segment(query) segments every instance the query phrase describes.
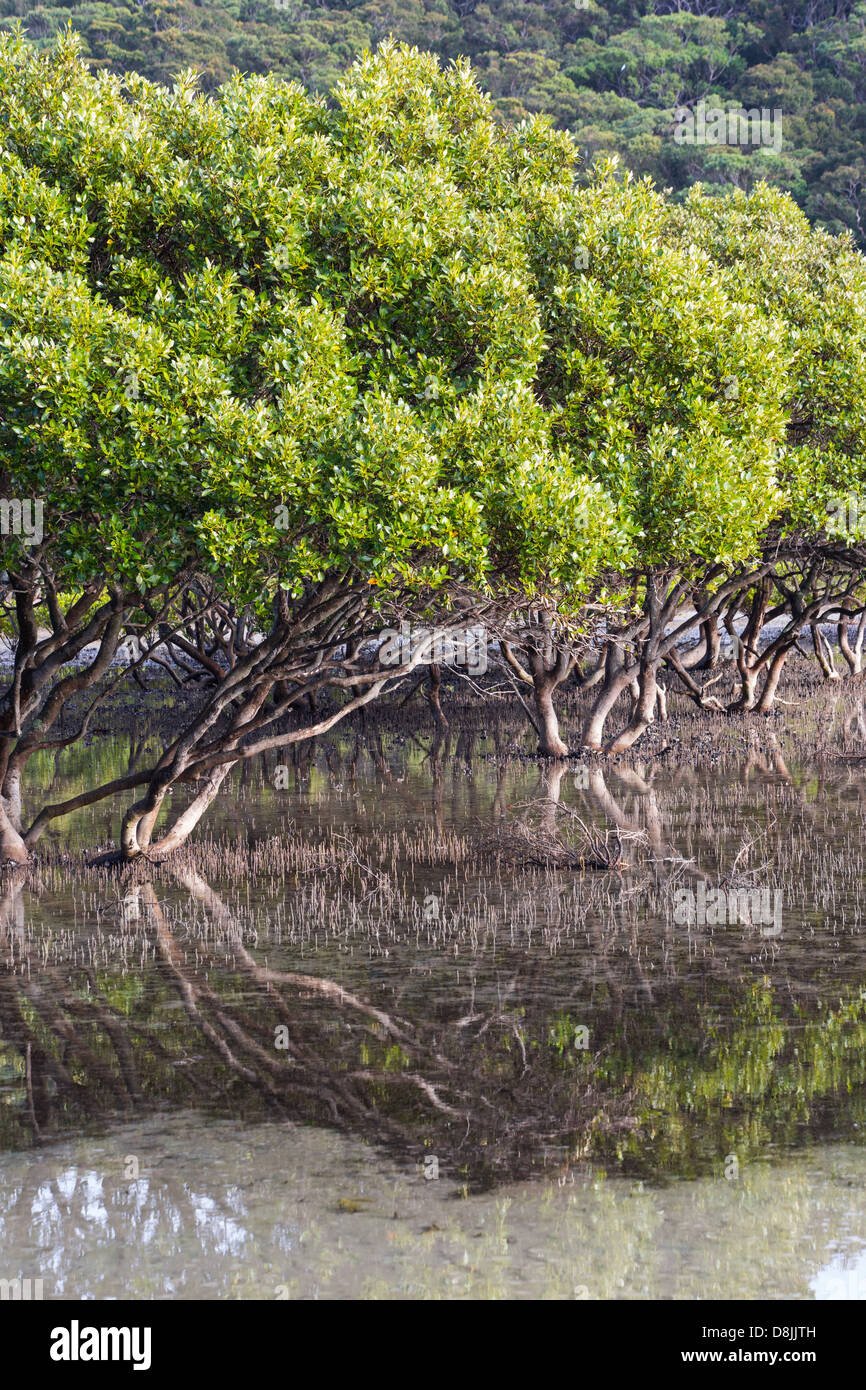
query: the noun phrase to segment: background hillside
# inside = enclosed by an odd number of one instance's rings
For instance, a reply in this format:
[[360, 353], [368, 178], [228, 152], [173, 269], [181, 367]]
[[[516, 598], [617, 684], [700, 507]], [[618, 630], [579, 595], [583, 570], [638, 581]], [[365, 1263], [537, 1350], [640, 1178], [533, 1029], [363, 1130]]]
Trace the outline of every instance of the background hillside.
[[[31, 0], [0, 0], [0, 24], [20, 22], [33, 43], [45, 44], [69, 22], [83, 35], [92, 64], [118, 71], [131, 69], [165, 83], [185, 65], [199, 69], [205, 89], [219, 84], [234, 70], [282, 73], [315, 89], [328, 89], [360, 51], [390, 34], [436, 52], [445, 60], [463, 53], [471, 58], [501, 117], [510, 121], [541, 110], [575, 134], [589, 158], [616, 151], [629, 167], [679, 191], [698, 179], [721, 188], [748, 188], [761, 176], [790, 190], [809, 217], [837, 231], [850, 227], [862, 245], [866, 239], [866, 3], [842, 4], [832, 0], [735, 0], [609, 0], [604, 6], [591, 0], [487, 0], [371, 0], [367, 3], [303, 3], [297, 0], [97, 0], [44, 6]], [[703, 99], [726, 106], [779, 108], [784, 113], [782, 150], [678, 145], [672, 136], [674, 110]]]

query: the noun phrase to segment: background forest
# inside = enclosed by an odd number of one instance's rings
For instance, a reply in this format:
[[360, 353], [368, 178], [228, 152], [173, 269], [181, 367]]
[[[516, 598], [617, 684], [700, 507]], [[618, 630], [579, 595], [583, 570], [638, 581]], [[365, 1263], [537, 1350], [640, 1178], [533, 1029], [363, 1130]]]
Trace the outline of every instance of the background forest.
[[[44, 6], [31, 0], [0, 0], [0, 24], [9, 27], [19, 20], [31, 42], [46, 46], [69, 21], [85, 40], [85, 53], [94, 67], [136, 72], [167, 83], [186, 65], [196, 68], [206, 91], [220, 85], [232, 71], [285, 74], [314, 90], [327, 91], [365, 47], [373, 48], [389, 34], [432, 51], [445, 60], [467, 54], [502, 119], [515, 122], [529, 113], [548, 112], [557, 124], [574, 132], [588, 161], [615, 151], [628, 167], [676, 193], [698, 180], [718, 190], [750, 189], [760, 177], [789, 190], [810, 218], [836, 232], [850, 227], [861, 246], [866, 242], [866, 162], [863, 137], [866, 112], [866, 4], [824, 0], [597, 0], [341, 0], [93, 0]], [[672, 136], [676, 111], [703, 100], [709, 105], [780, 110], [783, 114], [782, 150], [677, 143]]]

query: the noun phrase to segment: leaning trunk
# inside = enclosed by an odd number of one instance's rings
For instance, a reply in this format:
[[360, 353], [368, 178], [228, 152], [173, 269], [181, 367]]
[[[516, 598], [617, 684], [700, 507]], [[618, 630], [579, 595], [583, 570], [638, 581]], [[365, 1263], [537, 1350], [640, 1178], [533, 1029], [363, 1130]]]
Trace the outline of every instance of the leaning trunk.
[[837, 628], [837, 639], [840, 650], [849, 668], [850, 674], [860, 674], [862, 667], [864, 628], [866, 624], [866, 610], [859, 619], [854, 648], [850, 645], [847, 614], [840, 619]]
[[830, 680], [841, 680], [840, 674], [836, 671], [833, 653], [825, 636], [816, 622], [811, 622], [810, 627], [810, 632], [812, 639], [814, 652], [825, 679]]
[[755, 707], [755, 712], [761, 714], [769, 714], [772, 709], [783, 667], [791, 648], [787, 647], [777, 653], [770, 664], [762, 693]]
[[638, 693], [631, 718], [627, 726], [609, 742], [605, 751], [611, 756], [627, 750], [638, 740], [654, 720], [658, 697], [656, 674], [658, 663], [656, 659], [643, 658], [638, 679]]
[[602, 750], [605, 723], [621, 694], [631, 683], [635, 675], [635, 666], [624, 667], [621, 650], [612, 642], [608, 648], [605, 666], [605, 672], [602, 688], [591, 707], [583, 728], [581, 739], [582, 747], [592, 750]]
[[177, 818], [169, 831], [149, 848], [149, 858], [162, 858], [182, 846], [188, 838], [216, 797], [225, 778], [235, 763], [227, 763], [214, 768], [204, 779], [204, 787], [181, 814]]

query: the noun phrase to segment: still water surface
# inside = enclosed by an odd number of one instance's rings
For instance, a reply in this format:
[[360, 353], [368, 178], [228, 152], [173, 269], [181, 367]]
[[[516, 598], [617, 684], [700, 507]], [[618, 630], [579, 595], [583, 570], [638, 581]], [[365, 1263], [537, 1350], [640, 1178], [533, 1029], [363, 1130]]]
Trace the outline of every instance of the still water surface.
[[[710, 769], [625, 764], [542, 772], [529, 763], [435, 753], [397, 739], [383, 747], [334, 743], [292, 763], [278, 792], [273, 764], [255, 770], [216, 814], [192, 857], [171, 869], [138, 868], [129, 880], [83, 872], [60, 856], [116, 829], [83, 812], [48, 849], [36, 881], [6, 885], [0, 913], [0, 1234], [5, 1278], [43, 1278], [46, 1297], [231, 1297], [866, 1298], [866, 949], [861, 914], [864, 786], [857, 767], [804, 767], [780, 753], [731, 759]], [[764, 887], [780, 897], [781, 917], [772, 921], [676, 921], [676, 893]], [[578, 817], [612, 845], [623, 864], [614, 874], [532, 861], [553, 832], [579, 843]]]

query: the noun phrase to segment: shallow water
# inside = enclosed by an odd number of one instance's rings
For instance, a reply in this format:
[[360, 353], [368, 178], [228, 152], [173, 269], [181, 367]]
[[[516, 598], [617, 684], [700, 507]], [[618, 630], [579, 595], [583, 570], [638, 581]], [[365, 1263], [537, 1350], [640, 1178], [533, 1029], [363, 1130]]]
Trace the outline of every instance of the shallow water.
[[[464, 1196], [453, 1182], [403, 1170], [355, 1140], [310, 1127], [267, 1123], [239, 1132], [235, 1125], [187, 1114], [122, 1126], [107, 1140], [78, 1140], [48, 1147], [35, 1159], [7, 1155], [0, 1159], [0, 1233], [4, 1250], [17, 1252], [17, 1277], [42, 1279], [44, 1298], [354, 1298], [753, 1299], [866, 1298], [866, 1151], [837, 1144], [750, 1167], [737, 1181], [705, 1179], [675, 1182], [661, 1188], [612, 1176], [573, 1175], [570, 1180], [508, 1184], [485, 1194]], [[137, 1163], [138, 1179], [123, 1176]]]
[[[866, 950], [861, 911], [864, 780], [857, 765], [811, 766], [786, 753], [784, 739], [707, 769], [635, 761], [546, 771], [520, 760], [494, 761], [485, 742], [450, 753], [394, 737], [382, 745], [335, 742], [304, 758], [262, 765], [238, 783], [184, 863], [124, 880], [82, 872], [59, 857], [62, 845], [92, 845], [119, 810], [82, 813], [48, 844], [38, 879], [7, 888], [0, 907], [0, 1278], [43, 1278], [45, 1297], [241, 1297], [866, 1298]], [[624, 861], [615, 873], [526, 863], [551, 829], [581, 842], [577, 813]], [[677, 893], [700, 900], [733, 884], [776, 894], [777, 912], [716, 921], [702, 908], [683, 921]]]

